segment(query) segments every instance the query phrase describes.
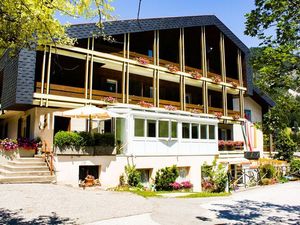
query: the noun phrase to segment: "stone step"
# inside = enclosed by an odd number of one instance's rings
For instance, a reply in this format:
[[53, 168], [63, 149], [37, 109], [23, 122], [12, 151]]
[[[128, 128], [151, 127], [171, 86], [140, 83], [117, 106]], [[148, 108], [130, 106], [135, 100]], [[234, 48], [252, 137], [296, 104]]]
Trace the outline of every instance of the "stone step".
[[1, 176], [0, 178], [0, 182], [1, 184], [8, 183], [51, 183], [55, 181], [55, 176], [30, 176], [12, 177], [5, 177]]
[[38, 166], [44, 166], [47, 164], [44, 162], [39, 161], [31, 162], [32, 161], [27, 162], [15, 160], [11, 161], [8, 161], [8, 165], [11, 165], [17, 167], [23, 167]]
[[0, 165], [0, 169], [1, 167], [2, 169], [14, 172], [29, 171], [49, 171], [49, 169], [46, 165], [45, 163], [43, 166], [23, 166], [23, 167], [11, 165], [9, 164], [5, 164], [7, 165]]
[[21, 162], [35, 162], [33, 163], [38, 162], [43, 162], [45, 161], [44, 158], [40, 158], [30, 157], [26, 158], [28, 157], [24, 157], [20, 158], [14, 159], [14, 161]]
[[0, 174], [5, 177], [13, 177], [30, 176], [50, 176], [50, 171], [10, 171], [2, 169], [0, 169]]

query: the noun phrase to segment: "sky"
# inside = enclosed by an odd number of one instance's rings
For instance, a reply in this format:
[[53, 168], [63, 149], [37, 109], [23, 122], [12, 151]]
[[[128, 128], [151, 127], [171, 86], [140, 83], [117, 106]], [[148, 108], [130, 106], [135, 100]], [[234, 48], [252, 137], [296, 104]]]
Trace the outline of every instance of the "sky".
[[[244, 35], [245, 25], [245, 19], [244, 15], [254, 9], [254, 0], [142, 0], [140, 15], [140, 18], [170, 17], [179, 16], [206, 15], [215, 15], [245, 44], [249, 47], [255, 47], [259, 45], [259, 39]], [[124, 19], [133, 19], [137, 18], [138, 4], [140, 0], [114, 0], [112, 4], [115, 8], [114, 14], [119, 20]], [[58, 16], [58, 19], [62, 22], [70, 22], [71, 24], [93, 22], [95, 21], [79, 19], [74, 19]]]

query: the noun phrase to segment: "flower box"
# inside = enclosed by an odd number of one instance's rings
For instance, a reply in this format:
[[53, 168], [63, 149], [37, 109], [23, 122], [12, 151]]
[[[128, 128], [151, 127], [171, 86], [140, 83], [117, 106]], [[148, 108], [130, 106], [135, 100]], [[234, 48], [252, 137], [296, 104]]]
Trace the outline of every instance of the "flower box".
[[111, 155], [115, 154], [115, 147], [113, 146], [84, 146], [86, 147], [81, 147], [77, 148], [71, 147], [60, 148], [56, 147], [54, 149], [54, 153], [58, 155], [76, 155], [81, 156], [79, 155], [86, 156], [90, 156], [107, 155]]

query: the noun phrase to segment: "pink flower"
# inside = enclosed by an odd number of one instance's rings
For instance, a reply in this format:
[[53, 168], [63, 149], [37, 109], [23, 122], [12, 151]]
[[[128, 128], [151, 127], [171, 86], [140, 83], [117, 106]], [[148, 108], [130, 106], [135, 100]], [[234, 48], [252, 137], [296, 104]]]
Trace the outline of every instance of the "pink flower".
[[170, 185], [174, 190], [178, 190], [182, 188], [180, 187], [182, 187], [180, 183], [176, 182], [172, 183], [170, 183]]
[[163, 107], [167, 110], [173, 111], [177, 110], [177, 107], [170, 105], [166, 105]]
[[104, 96], [103, 101], [110, 103], [112, 103], [117, 102], [116, 98], [112, 97], [105, 97]]
[[166, 66], [169, 71], [173, 73], [175, 73], [179, 72], [179, 68], [176, 66], [172, 64], [167, 64]]
[[150, 108], [154, 107], [153, 104], [143, 101], [141, 101], [137, 104], [140, 105], [141, 107]]
[[149, 64], [149, 59], [141, 57], [136, 57], [135, 60], [139, 63], [143, 65], [145, 65]]
[[190, 181], [183, 181], [182, 183], [181, 181], [181, 186], [185, 189], [189, 189], [193, 187], [193, 186]]

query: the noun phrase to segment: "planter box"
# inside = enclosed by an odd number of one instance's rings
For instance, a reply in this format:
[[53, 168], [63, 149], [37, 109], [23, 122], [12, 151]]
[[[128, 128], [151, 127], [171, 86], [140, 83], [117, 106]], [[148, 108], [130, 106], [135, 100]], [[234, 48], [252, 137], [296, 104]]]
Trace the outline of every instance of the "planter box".
[[5, 150], [1, 149], [0, 152], [0, 161], [12, 160], [16, 158], [25, 157], [33, 157], [35, 155], [36, 151], [35, 149], [28, 149], [18, 148], [14, 150]]
[[111, 155], [116, 154], [115, 147], [113, 146], [94, 146], [94, 155]]
[[88, 146], [86, 147], [77, 148], [69, 147], [61, 148], [55, 147], [54, 149], [54, 153], [58, 155], [94, 155], [94, 147], [92, 146]]
[[251, 151], [253, 152], [249, 151], [245, 151], [244, 153], [244, 157], [247, 159], [252, 160], [256, 160], [260, 158], [260, 152], [258, 151]]
[[55, 147], [54, 149], [54, 153], [58, 155], [85, 155], [89, 156], [106, 155], [110, 155], [115, 154], [115, 147], [113, 146], [85, 146], [87, 147], [75, 148], [69, 147], [61, 148]]

